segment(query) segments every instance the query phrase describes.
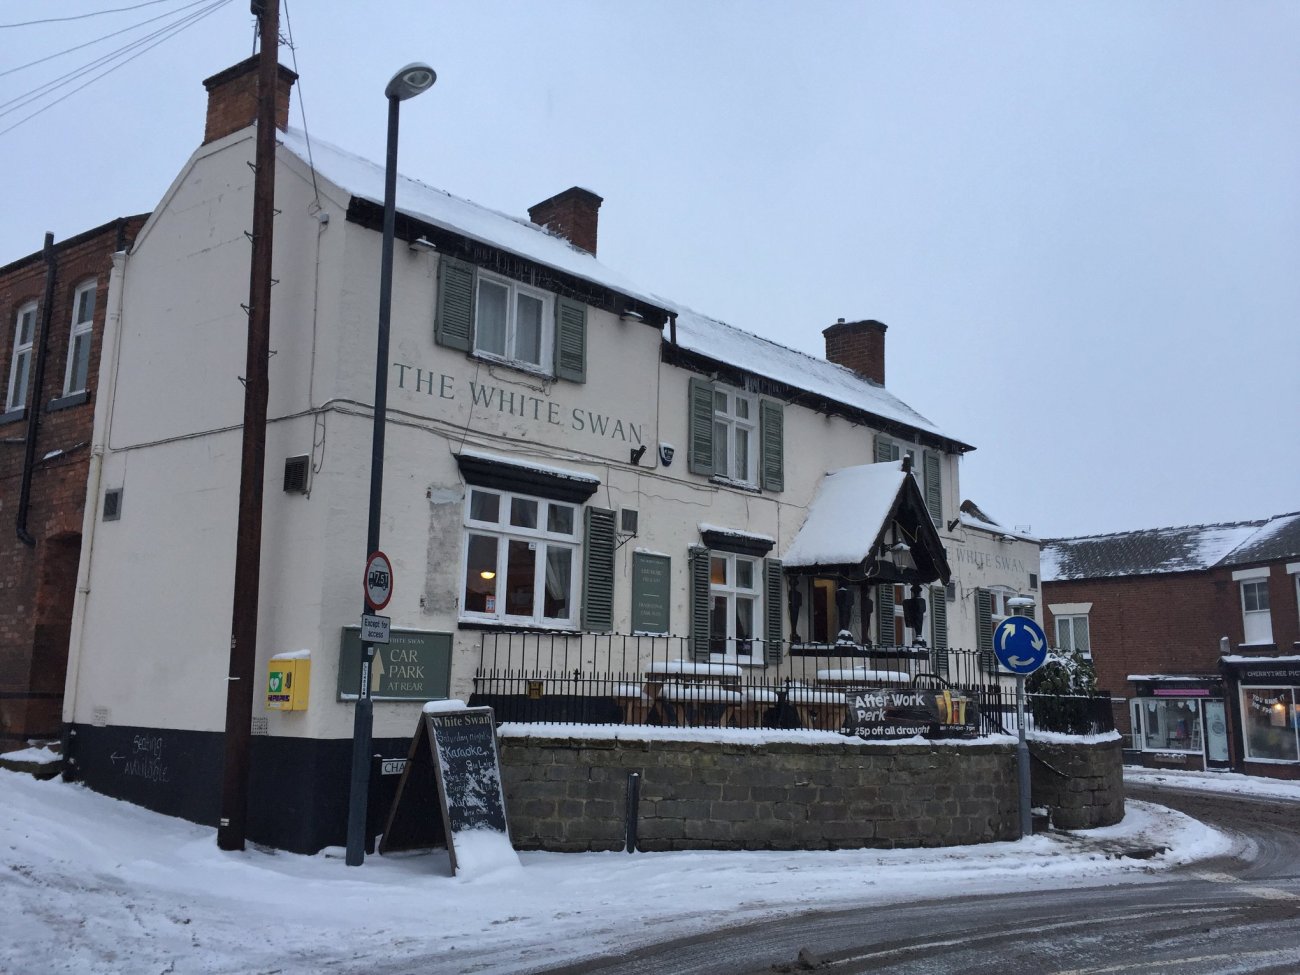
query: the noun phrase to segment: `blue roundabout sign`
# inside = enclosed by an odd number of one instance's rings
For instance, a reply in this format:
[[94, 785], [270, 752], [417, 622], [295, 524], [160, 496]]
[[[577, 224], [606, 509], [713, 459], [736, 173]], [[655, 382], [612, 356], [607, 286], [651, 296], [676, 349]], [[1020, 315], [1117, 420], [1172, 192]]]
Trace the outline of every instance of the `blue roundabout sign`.
[[1003, 667], [1014, 674], [1025, 675], [1035, 672], [1045, 662], [1048, 652], [1047, 640], [1043, 630], [1031, 617], [1011, 616], [999, 623], [993, 634], [994, 652]]

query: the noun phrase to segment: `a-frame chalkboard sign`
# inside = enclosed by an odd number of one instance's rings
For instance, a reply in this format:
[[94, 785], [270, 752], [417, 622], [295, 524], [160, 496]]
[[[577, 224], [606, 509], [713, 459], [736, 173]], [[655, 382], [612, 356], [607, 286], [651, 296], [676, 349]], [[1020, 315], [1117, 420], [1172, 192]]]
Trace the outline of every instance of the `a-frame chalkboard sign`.
[[379, 847], [380, 854], [445, 846], [449, 852], [453, 873], [457, 871], [456, 836], [472, 831], [498, 832], [507, 845], [509, 840], [492, 708], [430, 709], [422, 713]]

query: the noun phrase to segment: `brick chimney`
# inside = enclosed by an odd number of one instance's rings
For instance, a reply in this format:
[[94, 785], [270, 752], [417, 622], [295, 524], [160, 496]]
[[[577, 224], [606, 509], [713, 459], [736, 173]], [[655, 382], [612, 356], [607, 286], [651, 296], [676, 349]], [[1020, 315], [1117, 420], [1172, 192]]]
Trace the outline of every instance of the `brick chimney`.
[[591, 191], [575, 186], [529, 208], [530, 220], [569, 240], [573, 245], [595, 256], [597, 248], [598, 212], [603, 199]]
[[[206, 79], [203, 83], [208, 92], [207, 116], [203, 143], [207, 144], [253, 124], [257, 115], [257, 72], [259, 56], [255, 55]], [[291, 88], [298, 75], [282, 65], [278, 65], [278, 79], [276, 97], [276, 124], [279, 129], [286, 129], [288, 124]]]
[[885, 334], [887, 327], [884, 323], [874, 320], [847, 322], [842, 317], [833, 325], [823, 330], [825, 340], [827, 360], [849, 368], [859, 375], [881, 386], [885, 385]]

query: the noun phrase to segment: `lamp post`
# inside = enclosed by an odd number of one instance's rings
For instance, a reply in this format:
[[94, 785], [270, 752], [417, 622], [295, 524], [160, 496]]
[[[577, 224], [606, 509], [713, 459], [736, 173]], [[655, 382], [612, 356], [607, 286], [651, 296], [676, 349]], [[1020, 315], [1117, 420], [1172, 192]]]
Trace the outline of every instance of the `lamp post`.
[[[391, 79], [385, 89], [388, 106], [387, 143], [384, 190], [384, 213], [378, 322], [367, 544], [367, 558], [379, 549], [386, 415], [387, 379], [395, 224], [395, 193], [400, 103], [430, 88], [436, 80], [436, 73], [427, 65], [419, 62], [405, 65]], [[363, 641], [357, 702], [355, 712], [347, 829], [346, 863], [350, 866], [362, 865], [365, 857], [366, 819], [368, 803], [373, 712], [369, 676], [375, 645]], [[362, 613], [367, 614], [370, 608], [363, 604]]]

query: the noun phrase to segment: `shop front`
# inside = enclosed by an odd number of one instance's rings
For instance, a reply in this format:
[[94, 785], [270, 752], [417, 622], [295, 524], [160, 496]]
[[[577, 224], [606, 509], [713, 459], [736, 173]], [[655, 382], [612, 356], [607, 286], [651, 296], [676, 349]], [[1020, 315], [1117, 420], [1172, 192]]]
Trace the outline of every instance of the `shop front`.
[[1229, 726], [1226, 712], [1224, 682], [1217, 676], [1188, 676], [1129, 675], [1134, 691], [1130, 701], [1131, 747], [1142, 764], [1149, 767], [1174, 767], [1200, 770], [1229, 768], [1231, 764]]
[[1300, 779], [1300, 656], [1261, 657], [1223, 656], [1220, 664], [1234, 713], [1234, 725], [1238, 731], [1235, 744], [1236, 765], [1246, 773], [1288, 779]]

